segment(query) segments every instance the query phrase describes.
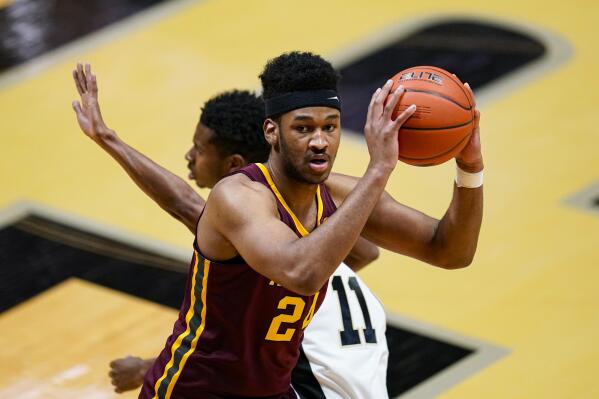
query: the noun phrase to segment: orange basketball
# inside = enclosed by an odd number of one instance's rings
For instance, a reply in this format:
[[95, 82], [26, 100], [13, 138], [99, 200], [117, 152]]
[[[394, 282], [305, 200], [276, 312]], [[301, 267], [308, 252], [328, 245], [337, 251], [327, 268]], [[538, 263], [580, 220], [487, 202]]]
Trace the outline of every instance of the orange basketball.
[[400, 102], [394, 111], [393, 119], [412, 104], [416, 104], [417, 109], [410, 119], [406, 121], [399, 132], [399, 160], [409, 164], [420, 166], [438, 165], [456, 156], [465, 146], [468, 142], [474, 127], [475, 112], [473, 99], [468, 90], [459, 79], [443, 69], [429, 66], [418, 66], [401, 71], [393, 77], [393, 90], [402, 84], [406, 90]]

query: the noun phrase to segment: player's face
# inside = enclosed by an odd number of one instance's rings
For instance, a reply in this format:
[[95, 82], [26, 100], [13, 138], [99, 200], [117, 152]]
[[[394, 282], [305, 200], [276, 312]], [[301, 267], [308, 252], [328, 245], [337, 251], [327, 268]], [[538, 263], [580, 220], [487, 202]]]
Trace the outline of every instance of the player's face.
[[280, 121], [279, 130], [281, 159], [286, 172], [289, 176], [299, 181], [311, 184], [317, 184], [326, 180], [332, 168], [338, 148], [340, 139], [340, 113], [337, 109], [326, 107], [306, 107], [283, 114]]
[[216, 146], [210, 141], [213, 134], [213, 131], [201, 123], [198, 123], [193, 139], [193, 144], [190, 150], [186, 153], [185, 158], [188, 162], [189, 175], [189, 179], [195, 180], [196, 184], [200, 187], [205, 188], [205, 187], [212, 188], [220, 178], [228, 172], [225, 168], [226, 164], [225, 160], [221, 156]]

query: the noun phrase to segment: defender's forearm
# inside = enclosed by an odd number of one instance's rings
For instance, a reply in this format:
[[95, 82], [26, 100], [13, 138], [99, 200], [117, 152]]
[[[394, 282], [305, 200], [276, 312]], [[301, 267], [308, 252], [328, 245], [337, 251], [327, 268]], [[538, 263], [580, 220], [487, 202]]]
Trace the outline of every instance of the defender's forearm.
[[357, 271], [363, 268], [375, 260], [379, 257], [379, 248], [375, 245], [369, 241], [361, 237], [359, 237], [351, 251], [344, 261], [353, 271]]
[[439, 223], [433, 239], [433, 244], [439, 254], [438, 265], [448, 269], [454, 269], [468, 266], [472, 261], [475, 254], [482, 221], [483, 209], [483, 187], [473, 188], [458, 187], [454, 184], [453, 198], [447, 211]]
[[157, 164], [147, 157], [120, 140], [116, 134], [108, 132], [98, 140], [98, 144], [118, 162], [137, 185], [164, 210], [183, 223], [189, 230], [195, 234], [196, 224], [205, 203], [204, 199], [184, 181], [174, 174]]

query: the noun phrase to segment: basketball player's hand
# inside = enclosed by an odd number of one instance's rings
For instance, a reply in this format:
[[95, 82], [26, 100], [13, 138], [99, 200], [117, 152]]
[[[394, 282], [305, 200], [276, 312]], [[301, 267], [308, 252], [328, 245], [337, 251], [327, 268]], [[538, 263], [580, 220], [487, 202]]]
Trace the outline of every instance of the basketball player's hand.
[[[456, 157], [456, 161], [459, 167], [466, 172], [475, 173], [480, 172], [484, 167], [481, 149], [479, 124], [480, 116], [480, 112], [475, 108], [475, 114], [474, 129], [471, 135], [468, 143], [460, 153]], [[465, 86], [470, 93], [474, 100], [474, 94], [467, 82]], [[473, 107], [477, 107], [475, 103]]]
[[395, 91], [391, 92], [392, 82], [390, 79], [383, 87], [379, 89], [373, 94], [368, 110], [367, 120], [364, 130], [370, 156], [370, 164], [374, 166], [381, 167], [390, 172], [394, 169], [397, 164], [398, 158], [398, 132], [402, 125], [416, 110], [416, 106], [412, 105], [405, 110], [394, 120], [392, 118], [393, 111], [396, 107], [405, 91], [403, 86], [399, 86]]
[[147, 371], [146, 362], [139, 357], [127, 356], [127, 357], [114, 360], [110, 363], [110, 370], [109, 374], [112, 384], [115, 388], [115, 392], [119, 393], [139, 388], [143, 383], [144, 374]]
[[98, 100], [98, 90], [96, 76], [92, 74], [90, 64], [86, 64], [84, 69], [82, 64], [78, 63], [76, 68], [73, 72], [73, 76], [77, 90], [80, 96], [80, 101], [74, 101], [72, 105], [77, 117], [77, 120], [82, 131], [89, 137], [97, 142], [109, 135], [115, 135], [114, 131], [108, 128], [104, 122], [102, 117]]

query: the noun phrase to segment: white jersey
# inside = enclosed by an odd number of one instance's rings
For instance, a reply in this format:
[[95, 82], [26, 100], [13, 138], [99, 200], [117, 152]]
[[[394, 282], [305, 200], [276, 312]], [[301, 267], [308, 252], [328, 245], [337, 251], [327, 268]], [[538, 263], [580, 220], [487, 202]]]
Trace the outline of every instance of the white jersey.
[[292, 376], [292, 385], [301, 399], [319, 398], [336, 399], [388, 398], [386, 380], [388, 349], [385, 335], [386, 329], [386, 316], [382, 305], [361, 279], [346, 264], [341, 264], [330, 278], [326, 297], [305, 331], [301, 349], [300, 358]]

